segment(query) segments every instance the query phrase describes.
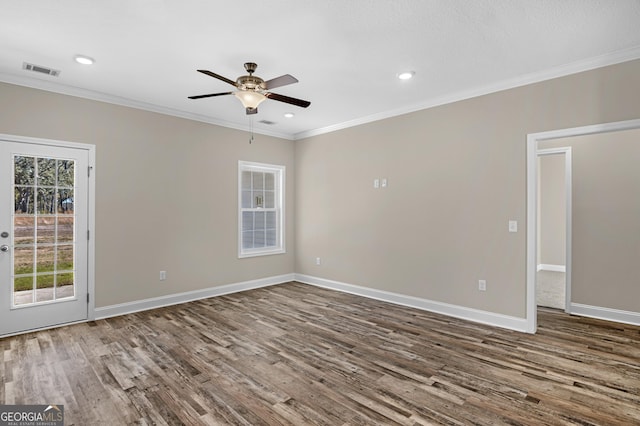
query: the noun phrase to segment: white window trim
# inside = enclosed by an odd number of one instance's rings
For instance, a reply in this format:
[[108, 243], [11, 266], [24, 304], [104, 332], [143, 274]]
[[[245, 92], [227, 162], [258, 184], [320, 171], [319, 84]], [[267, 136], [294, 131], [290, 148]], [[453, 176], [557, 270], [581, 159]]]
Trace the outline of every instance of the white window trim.
[[[238, 258], [244, 258], [286, 253], [284, 224], [285, 222], [285, 186], [286, 166], [244, 161], [238, 161], [238, 186], [237, 190], [238, 202]], [[276, 174], [275, 185], [276, 191], [276, 198], [275, 202], [277, 214], [277, 228], [278, 226], [277, 240], [279, 244], [273, 248], [243, 249], [242, 244], [242, 171], [252, 171], [274, 173]]]

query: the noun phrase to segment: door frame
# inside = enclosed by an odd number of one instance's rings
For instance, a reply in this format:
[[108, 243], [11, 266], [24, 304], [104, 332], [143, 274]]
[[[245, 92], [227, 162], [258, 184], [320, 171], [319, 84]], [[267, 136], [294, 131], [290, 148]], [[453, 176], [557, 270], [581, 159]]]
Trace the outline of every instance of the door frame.
[[[571, 147], [557, 147], [559, 148], [537, 149], [537, 157], [556, 155], [564, 155], [564, 170], [565, 200], [565, 305], [564, 309], [566, 313], [571, 313], [571, 287], [572, 243], [572, 152]], [[539, 236], [536, 230], [536, 238]], [[536, 241], [536, 253], [538, 243]], [[536, 205], [536, 215], [538, 211]]]
[[[0, 134], [0, 141], [42, 145], [56, 147], [72, 148], [86, 151], [88, 155], [88, 171], [87, 222], [88, 233], [87, 250], [87, 290], [88, 294], [87, 315], [87, 321], [95, 320], [95, 180], [96, 172], [95, 167], [96, 149], [95, 145], [91, 144], [73, 142], [23, 136], [4, 134]], [[39, 330], [40, 329], [28, 330], [30, 332]], [[52, 328], [50, 327], [43, 327], [42, 329]], [[21, 332], [12, 334], [21, 334]]]
[[640, 119], [630, 120], [548, 131], [528, 134], [527, 139], [527, 218], [526, 283], [526, 332], [535, 333], [537, 329], [536, 280], [537, 258], [537, 218], [538, 162], [538, 142], [548, 140], [618, 131], [629, 130], [640, 128]]

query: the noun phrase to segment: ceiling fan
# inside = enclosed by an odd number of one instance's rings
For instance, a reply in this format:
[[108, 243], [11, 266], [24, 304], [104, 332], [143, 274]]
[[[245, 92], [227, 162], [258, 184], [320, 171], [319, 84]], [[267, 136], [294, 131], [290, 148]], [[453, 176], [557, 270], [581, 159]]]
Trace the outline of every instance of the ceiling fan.
[[261, 78], [253, 75], [257, 67], [256, 63], [248, 62], [243, 65], [248, 74], [237, 78], [236, 82], [210, 71], [200, 69], [196, 71], [218, 79], [236, 87], [238, 91], [216, 93], [192, 96], [187, 97], [190, 99], [196, 99], [226, 95], [232, 94], [238, 98], [246, 109], [246, 114], [256, 114], [258, 105], [267, 98], [294, 105], [305, 108], [309, 106], [311, 102], [274, 93], [267, 90], [299, 82], [296, 78], [288, 74], [265, 81]]

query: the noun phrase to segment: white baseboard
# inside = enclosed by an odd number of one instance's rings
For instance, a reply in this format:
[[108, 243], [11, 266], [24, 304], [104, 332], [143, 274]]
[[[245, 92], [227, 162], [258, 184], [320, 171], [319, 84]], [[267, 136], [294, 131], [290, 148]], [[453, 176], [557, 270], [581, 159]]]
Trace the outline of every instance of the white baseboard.
[[546, 271], [561, 272], [566, 272], [566, 266], [564, 265], [543, 264], [542, 264], [538, 264], [537, 268], [537, 272], [542, 270]]
[[292, 273], [283, 275], [254, 280], [203, 289], [135, 301], [95, 308], [95, 319], [101, 319], [153, 309], [187, 302], [191, 301], [249, 290], [283, 283], [295, 280], [295, 274]]
[[295, 274], [295, 280], [299, 282], [325, 288], [353, 294], [395, 304], [406, 306], [453, 317], [479, 323], [513, 330], [523, 332], [527, 332], [527, 320], [523, 318], [514, 317], [435, 301], [379, 290], [354, 285], [306, 275], [302, 274]]
[[587, 305], [575, 303], [571, 303], [570, 308], [570, 314], [611, 321], [640, 326], [640, 313], [638, 312], [626, 311], [608, 308]]

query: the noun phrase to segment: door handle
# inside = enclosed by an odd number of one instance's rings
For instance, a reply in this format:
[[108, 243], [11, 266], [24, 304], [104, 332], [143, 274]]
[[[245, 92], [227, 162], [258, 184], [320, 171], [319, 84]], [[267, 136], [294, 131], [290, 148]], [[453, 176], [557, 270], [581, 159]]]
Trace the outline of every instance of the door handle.
[[5, 252], [7, 252], [9, 250], [9, 246], [7, 245], [1, 245], [0, 247], [0, 251]]

